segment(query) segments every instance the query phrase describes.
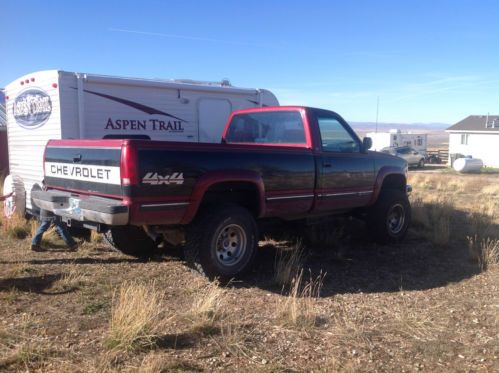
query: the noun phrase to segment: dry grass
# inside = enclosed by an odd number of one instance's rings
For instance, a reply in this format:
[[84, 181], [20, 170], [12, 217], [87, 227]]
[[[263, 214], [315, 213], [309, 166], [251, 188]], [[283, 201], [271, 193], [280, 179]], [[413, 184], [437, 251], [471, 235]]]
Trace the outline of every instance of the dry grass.
[[491, 184], [485, 185], [482, 189], [482, 193], [486, 195], [490, 195], [492, 196], [499, 197], [499, 183], [494, 183], [496, 184]]
[[48, 356], [48, 352], [35, 342], [24, 341], [26, 342], [21, 342], [13, 347], [9, 354], [0, 359], [0, 369], [8, 367], [10, 365], [18, 364], [19, 365], [27, 366], [37, 361], [45, 360], [43, 359]]
[[468, 246], [471, 259], [477, 263], [482, 271], [486, 270], [493, 267], [497, 267], [499, 264], [499, 240], [490, 238], [480, 239], [478, 235], [473, 236], [475, 237], [468, 237]]
[[125, 282], [113, 295], [110, 326], [108, 334], [105, 339], [105, 345], [108, 349], [124, 351], [129, 351], [149, 347], [154, 345], [154, 341], [158, 336], [162, 328], [169, 318], [165, 314], [165, 306], [162, 292], [156, 288], [155, 282], [151, 282], [146, 284], [142, 284], [135, 282]]
[[463, 175], [452, 173], [440, 174], [432, 173], [434, 174], [414, 173], [409, 175], [409, 183], [416, 189], [428, 191], [441, 192], [464, 193], [470, 193], [483, 192], [484, 189], [489, 190], [493, 193], [497, 188], [491, 187], [487, 176], [479, 176], [469, 177], [469, 175]]
[[488, 201], [484, 202], [480, 201], [480, 202], [474, 205], [472, 211], [470, 212], [468, 217], [470, 229], [470, 234], [483, 238], [490, 236], [494, 236], [499, 237], [499, 233], [496, 228], [495, 223], [498, 217], [498, 212], [495, 208], [493, 201]]
[[155, 373], [168, 371], [170, 367], [168, 363], [164, 357], [159, 354], [152, 352], [145, 356], [141, 363], [140, 367], [138, 369], [138, 373]]
[[274, 282], [278, 285], [282, 287], [290, 285], [296, 276], [300, 269], [302, 261], [304, 257], [304, 248], [301, 242], [296, 242], [296, 243], [286, 250], [282, 249], [278, 252], [274, 265]]
[[[18, 300], [20, 296], [20, 292], [17, 288], [13, 287], [10, 288], [10, 289], [6, 291], [0, 292], [0, 301], [9, 302], [7, 303], [12, 303]], [[1, 338], [1, 332], [0, 334], [0, 340]]]
[[308, 329], [316, 325], [319, 319], [319, 315], [316, 304], [323, 286], [325, 275], [321, 273], [314, 279], [310, 274], [310, 279], [307, 281], [303, 279], [304, 272], [302, 268], [293, 279], [291, 283], [291, 288], [289, 294], [284, 301], [278, 305], [279, 313], [280, 317], [283, 324], [301, 329]]
[[5, 274], [7, 278], [14, 278], [32, 274], [36, 273], [36, 268], [33, 267], [24, 261], [18, 261], [20, 262], [13, 263]]
[[175, 358], [162, 356], [161, 354], [153, 352], [148, 354], [142, 361], [141, 364], [136, 371], [139, 373], [160, 373], [167, 372], [172, 373], [179, 372], [197, 372], [204, 371], [195, 365], [185, 361], [180, 360]]
[[225, 317], [224, 311], [227, 300], [227, 294], [225, 289], [221, 288], [219, 282], [217, 281], [207, 283], [207, 284], [195, 294], [191, 308], [189, 312], [189, 318], [193, 324], [193, 328], [195, 332], [199, 332], [208, 335], [218, 331], [217, 323]]
[[415, 197], [411, 202], [412, 224], [426, 229], [431, 226], [430, 221], [429, 212], [427, 207], [422, 197]]
[[27, 367], [36, 362], [42, 361], [54, 352], [46, 348], [43, 343], [41, 335], [42, 331], [38, 330], [40, 334], [35, 336], [31, 335], [28, 329], [36, 325], [36, 321], [30, 314], [22, 314], [17, 328], [12, 325], [0, 327], [0, 370], [5, 369], [12, 365], [18, 365]]
[[[435, 315], [429, 310], [422, 311], [414, 308], [407, 300], [402, 298], [399, 302], [394, 302], [386, 312], [390, 317], [388, 329], [400, 336], [425, 342], [433, 341], [437, 340], [439, 335], [444, 329], [444, 327], [434, 320]], [[402, 292], [400, 297], [406, 297]]]
[[101, 234], [94, 230], [91, 230], [90, 239], [90, 243], [98, 244], [102, 243], [104, 239], [102, 234]]
[[10, 218], [6, 218], [3, 214], [3, 212], [0, 212], [2, 217], [1, 228], [2, 233], [7, 237], [14, 239], [22, 240], [30, 236], [31, 232], [31, 223], [25, 219], [15, 215]]
[[[466, 185], [479, 176], [422, 174], [420, 181], [429, 189], [415, 188], [413, 198], [414, 225], [405, 241], [395, 246], [373, 245], [357, 235], [357, 225], [347, 225], [341, 238], [329, 228], [319, 229], [318, 245], [310, 245], [311, 253], [292, 260], [274, 261], [275, 253], [286, 256], [296, 250], [294, 242], [266, 241], [254, 272], [229, 288], [210, 283], [188, 269], [177, 259], [167, 256], [148, 262], [137, 261], [88, 241], [77, 254], [55, 249], [42, 254], [28, 252], [28, 242], [0, 236], [0, 371], [170, 372], [183, 371], [260, 371], [264, 372], [325, 371], [497, 371], [497, 295], [498, 199], [493, 186], [499, 175], [489, 175], [489, 186], [478, 185], [484, 192], [470, 192]], [[438, 230], [433, 224], [448, 206], [450, 234], [447, 250], [435, 250], [434, 236]], [[345, 260], [331, 260], [336, 248], [342, 245], [349, 251]], [[284, 274], [281, 288], [274, 283], [278, 265]], [[314, 278], [321, 270], [329, 272], [326, 280]], [[459, 178], [448, 190], [444, 180]], [[34, 320], [23, 322], [22, 312], [29, 313]], [[467, 236], [474, 238], [468, 247]]]
[[436, 201], [436, 203], [432, 204], [429, 211], [430, 223], [431, 221], [430, 239], [434, 244], [438, 246], [445, 247], [449, 245], [449, 243], [451, 232], [452, 215], [454, 210], [454, 207], [450, 199], [441, 199]]
[[451, 236], [451, 227], [454, 209], [454, 206], [451, 200], [446, 198], [440, 198], [430, 203], [424, 202], [422, 198], [416, 198], [412, 201], [412, 218], [414, 225], [421, 227], [426, 238], [438, 247], [446, 247], [449, 245]]
[[[3, 202], [0, 202], [0, 232], [5, 236], [14, 239], [24, 239], [30, 235], [31, 229], [30, 223], [25, 219], [16, 214], [14, 214], [11, 218], [7, 218], [4, 213], [3, 206], [4, 206]], [[3, 179], [0, 179], [0, 196], [3, 195]]]
[[69, 269], [60, 279], [53, 283], [52, 288], [53, 291], [63, 291], [79, 289], [82, 286], [89, 283], [89, 279], [87, 274], [81, 270], [78, 266], [73, 264], [69, 268]]

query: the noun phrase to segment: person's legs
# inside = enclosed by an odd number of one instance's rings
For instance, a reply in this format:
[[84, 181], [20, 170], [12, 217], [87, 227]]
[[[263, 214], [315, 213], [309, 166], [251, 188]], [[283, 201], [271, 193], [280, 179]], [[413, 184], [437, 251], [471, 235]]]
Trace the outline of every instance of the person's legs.
[[32, 246], [38, 246], [40, 245], [43, 234], [48, 230], [51, 224], [51, 222], [49, 221], [42, 221], [40, 225], [32, 239]]
[[66, 245], [70, 247], [70, 248], [74, 248], [77, 244], [76, 243], [69, 232], [68, 231], [65, 225], [61, 222], [56, 221], [55, 223], [54, 223], [59, 234], [61, 238], [65, 241]]

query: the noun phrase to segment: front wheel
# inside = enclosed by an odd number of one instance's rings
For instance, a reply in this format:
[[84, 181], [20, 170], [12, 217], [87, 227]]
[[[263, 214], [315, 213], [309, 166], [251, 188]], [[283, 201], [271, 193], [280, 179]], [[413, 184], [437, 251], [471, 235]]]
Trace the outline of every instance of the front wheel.
[[405, 236], [411, 220], [411, 207], [406, 193], [396, 189], [386, 189], [381, 191], [377, 201], [370, 209], [367, 222], [369, 230], [375, 241], [382, 243], [392, 243], [401, 241]]
[[418, 164], [418, 168], [422, 168], [420, 169], [424, 168], [425, 163], [424, 160], [425, 159], [421, 159]]
[[185, 258], [188, 263], [201, 273], [210, 278], [219, 278], [223, 280], [227, 280], [243, 273], [250, 267], [256, 255], [257, 249], [257, 228], [253, 216], [244, 208], [237, 206], [226, 206], [214, 211], [203, 213], [199, 218], [188, 230], [186, 244], [184, 248]]

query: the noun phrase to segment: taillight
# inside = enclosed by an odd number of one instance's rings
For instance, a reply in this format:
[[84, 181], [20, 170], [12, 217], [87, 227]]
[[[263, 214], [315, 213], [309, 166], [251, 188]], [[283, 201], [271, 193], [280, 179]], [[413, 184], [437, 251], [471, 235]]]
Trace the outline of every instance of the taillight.
[[122, 186], [133, 185], [138, 184], [138, 171], [137, 152], [135, 148], [128, 143], [124, 143], [122, 147], [120, 167], [121, 178], [121, 182]]

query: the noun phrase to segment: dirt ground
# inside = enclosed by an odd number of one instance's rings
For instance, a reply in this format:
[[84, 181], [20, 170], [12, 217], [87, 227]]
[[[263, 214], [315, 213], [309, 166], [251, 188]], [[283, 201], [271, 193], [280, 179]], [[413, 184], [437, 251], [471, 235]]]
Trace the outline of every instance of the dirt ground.
[[[412, 199], [423, 200], [430, 212], [439, 197], [451, 199], [450, 232], [447, 242], [436, 241], [430, 233], [432, 228], [416, 220], [403, 244], [381, 246], [368, 242], [362, 222], [352, 221], [326, 242], [305, 243], [301, 263], [307, 278], [325, 274], [320, 292], [305, 304], [298, 299], [297, 312], [305, 318], [313, 314], [313, 323], [288, 321], [293, 299], [288, 287], [279, 285], [275, 282], [275, 264], [282, 252], [297, 244], [298, 237], [284, 242], [268, 238], [261, 245], [260, 255], [253, 270], [243, 278], [220, 288], [209, 322], [198, 319], [192, 307], [213, 293], [213, 288], [205, 278], [190, 270], [179, 257], [160, 252], [152, 261], [141, 262], [116, 252], [104, 243], [85, 242], [77, 252], [69, 252], [56, 238], [46, 242], [47, 252], [36, 253], [29, 250], [29, 238], [19, 239], [8, 237], [5, 229], [1, 230], [0, 251], [0, 371], [60, 372], [135, 371], [147, 372], [192, 371], [294, 372], [375, 371], [471, 371], [490, 372], [499, 371], [499, 267], [490, 261], [487, 270], [471, 257], [467, 237], [475, 233], [477, 214], [483, 214], [484, 204], [492, 208], [487, 224], [488, 237], [499, 238], [499, 227], [494, 210], [499, 206], [499, 175], [464, 177], [440, 173], [414, 175], [410, 176], [416, 188]], [[156, 288], [163, 297], [163, 322], [151, 345], [129, 350], [116, 350], [105, 344], [111, 328], [111, 312], [117, 289], [132, 280]]]

